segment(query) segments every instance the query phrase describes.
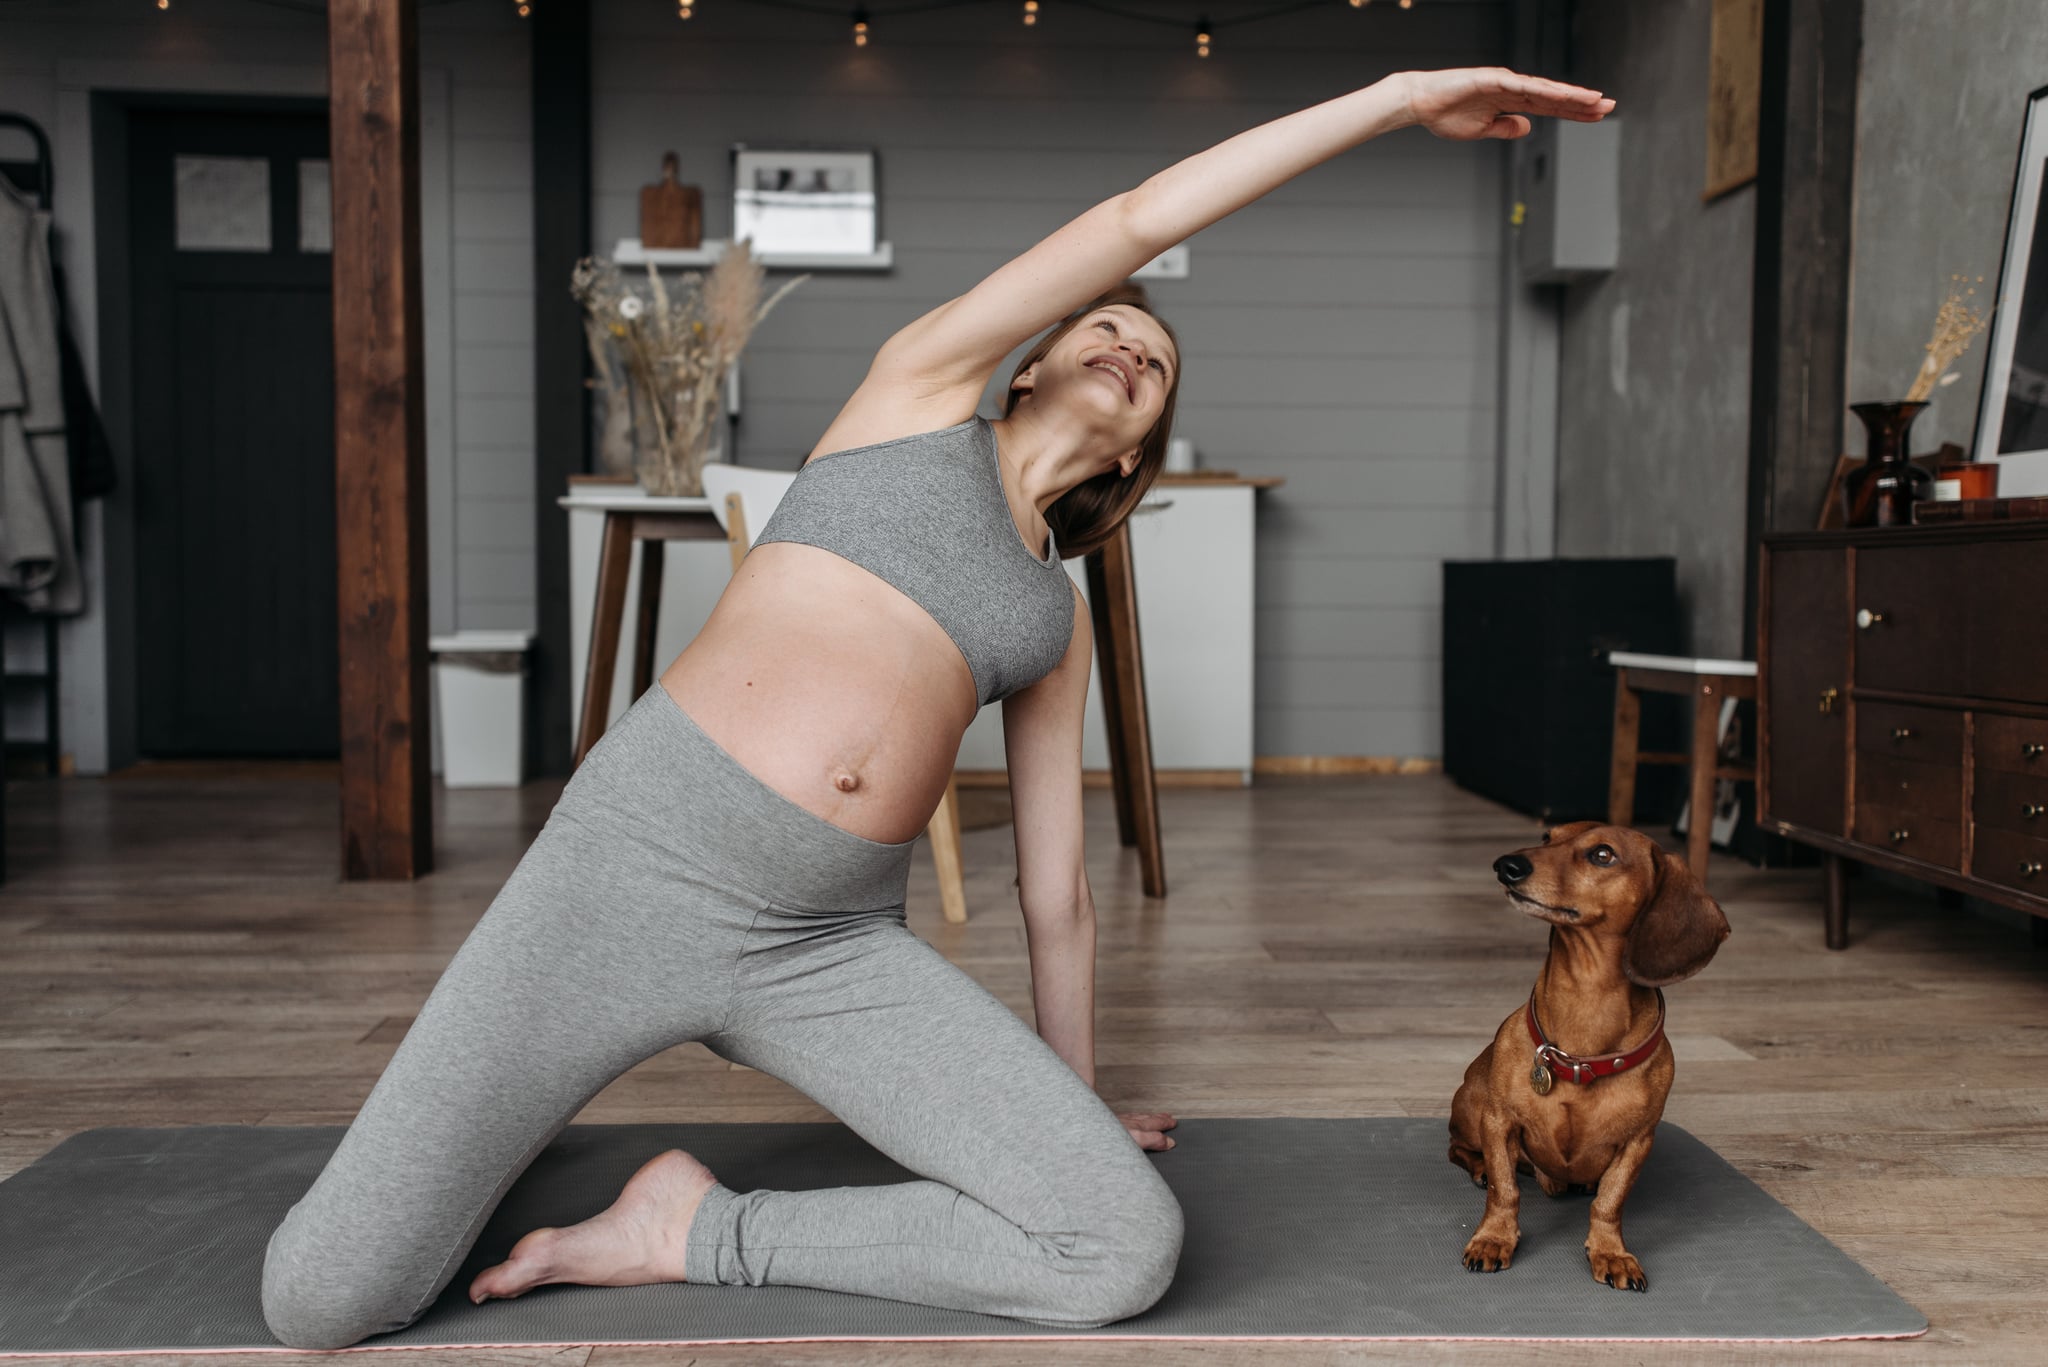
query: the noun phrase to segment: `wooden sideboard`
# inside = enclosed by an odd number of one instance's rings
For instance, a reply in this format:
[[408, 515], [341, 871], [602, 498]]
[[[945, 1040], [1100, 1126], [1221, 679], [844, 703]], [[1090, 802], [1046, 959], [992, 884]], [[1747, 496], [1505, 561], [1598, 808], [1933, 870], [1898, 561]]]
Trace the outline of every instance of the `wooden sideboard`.
[[[2048, 522], [1780, 535], [1765, 539], [1759, 575], [1759, 810], [1763, 827], [1823, 851], [1827, 868], [1826, 939], [1832, 949], [1847, 945], [1846, 861], [1857, 861], [2048, 918]], [[2037, 944], [2048, 921], [2034, 921]]]

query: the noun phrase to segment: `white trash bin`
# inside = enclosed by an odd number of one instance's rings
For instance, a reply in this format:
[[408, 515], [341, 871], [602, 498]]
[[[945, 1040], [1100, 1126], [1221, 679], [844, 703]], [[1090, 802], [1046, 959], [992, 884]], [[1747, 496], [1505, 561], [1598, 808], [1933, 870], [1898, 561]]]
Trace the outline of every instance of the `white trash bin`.
[[434, 679], [435, 726], [444, 785], [451, 788], [519, 787], [524, 774], [524, 693], [527, 653], [534, 637], [530, 631], [463, 631], [429, 639]]

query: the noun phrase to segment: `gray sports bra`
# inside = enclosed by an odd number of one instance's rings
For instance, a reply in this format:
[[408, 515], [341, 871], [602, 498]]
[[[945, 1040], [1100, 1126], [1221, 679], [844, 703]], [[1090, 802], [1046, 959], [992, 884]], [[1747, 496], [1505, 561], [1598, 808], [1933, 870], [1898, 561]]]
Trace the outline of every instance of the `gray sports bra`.
[[955, 642], [971, 671], [980, 704], [1003, 698], [1045, 677], [1064, 655], [1071, 641], [1077, 601], [1049, 535], [1047, 557], [1037, 559], [1020, 537], [1002, 487], [994, 429], [978, 415], [951, 427], [822, 455], [803, 466], [756, 542], [797, 542], [830, 551], [882, 578], [927, 611]]

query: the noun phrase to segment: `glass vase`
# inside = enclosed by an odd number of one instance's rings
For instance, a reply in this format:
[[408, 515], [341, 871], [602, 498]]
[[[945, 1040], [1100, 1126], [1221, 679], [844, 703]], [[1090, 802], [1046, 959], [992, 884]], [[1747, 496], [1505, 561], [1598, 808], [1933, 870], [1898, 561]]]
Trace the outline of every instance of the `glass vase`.
[[1846, 527], [1908, 526], [1912, 521], [1912, 503], [1931, 492], [1931, 473], [1910, 463], [1909, 432], [1914, 419], [1930, 405], [1924, 401], [1890, 401], [1853, 404], [1850, 408], [1866, 427], [1866, 456], [1863, 464], [1851, 470], [1842, 483]]

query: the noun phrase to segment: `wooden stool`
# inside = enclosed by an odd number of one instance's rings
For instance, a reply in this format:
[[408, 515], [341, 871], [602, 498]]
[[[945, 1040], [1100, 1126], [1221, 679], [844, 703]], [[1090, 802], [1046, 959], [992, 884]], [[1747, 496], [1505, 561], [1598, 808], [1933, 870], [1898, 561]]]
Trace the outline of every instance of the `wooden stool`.
[[[1755, 699], [1757, 667], [1754, 662], [1612, 652], [1608, 659], [1617, 669], [1609, 812], [1611, 825], [1633, 826], [1636, 768], [1640, 764], [1689, 765], [1692, 772], [1687, 863], [1704, 884], [1707, 873], [1716, 779], [1755, 781], [1753, 765], [1719, 763], [1719, 716], [1724, 698]], [[1690, 754], [1639, 751], [1640, 691], [1691, 695], [1694, 699], [1693, 739]]]

